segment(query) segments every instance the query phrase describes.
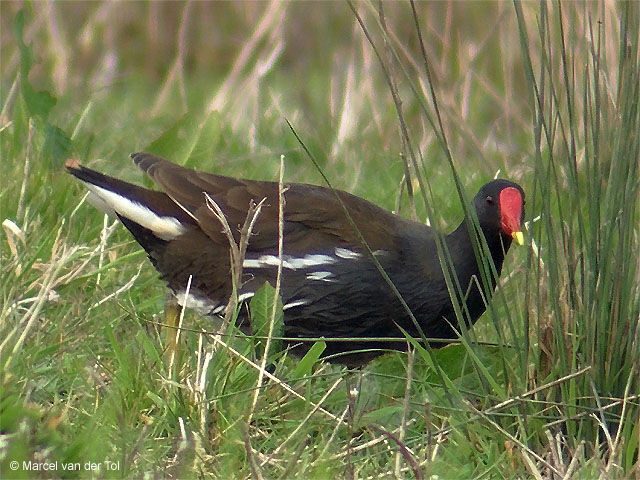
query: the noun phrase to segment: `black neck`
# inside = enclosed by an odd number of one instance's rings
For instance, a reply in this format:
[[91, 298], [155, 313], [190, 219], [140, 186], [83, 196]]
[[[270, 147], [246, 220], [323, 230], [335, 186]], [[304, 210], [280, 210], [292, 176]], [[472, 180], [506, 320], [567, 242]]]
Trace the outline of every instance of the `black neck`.
[[[473, 246], [475, 241], [471, 239], [475, 235], [468, 230], [474, 226], [465, 220], [450, 234], [446, 238], [446, 244], [451, 252], [462, 252], [456, 256], [452, 255], [457, 272], [468, 272], [469, 276], [474, 274], [478, 275], [480, 272]], [[485, 238], [498, 275], [500, 275], [504, 258], [511, 244], [511, 238], [494, 229], [481, 225], [481, 229]]]

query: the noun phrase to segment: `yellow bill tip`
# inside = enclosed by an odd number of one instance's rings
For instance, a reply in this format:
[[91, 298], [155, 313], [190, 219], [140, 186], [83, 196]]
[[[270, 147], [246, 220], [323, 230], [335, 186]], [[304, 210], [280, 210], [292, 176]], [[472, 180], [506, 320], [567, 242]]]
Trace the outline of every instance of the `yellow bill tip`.
[[524, 246], [524, 236], [522, 232], [520, 231], [516, 231], [512, 233], [512, 237], [518, 245], [522, 246], [523, 244]]

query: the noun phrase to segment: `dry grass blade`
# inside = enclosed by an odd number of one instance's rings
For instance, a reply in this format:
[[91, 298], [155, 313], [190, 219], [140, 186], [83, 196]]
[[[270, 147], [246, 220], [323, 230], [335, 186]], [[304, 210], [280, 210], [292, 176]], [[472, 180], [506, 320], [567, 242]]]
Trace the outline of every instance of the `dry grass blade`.
[[0, 112], [0, 132], [1, 132], [10, 125], [11, 125], [12, 121], [8, 119], [7, 112], [11, 109], [14, 100], [18, 91], [18, 87], [20, 79], [20, 74], [18, 73], [12, 84], [11, 88], [8, 93], [5, 102], [1, 111]]
[[[355, 447], [351, 447], [346, 451], [342, 452], [331, 457], [330, 460], [335, 460], [342, 459], [348, 456], [361, 451], [372, 447], [386, 441], [388, 436], [384, 435], [380, 435], [376, 437]], [[407, 427], [412, 425], [416, 423], [416, 419], [411, 419], [406, 422]], [[394, 434], [399, 431], [397, 428], [393, 430], [390, 432]], [[388, 474], [392, 475], [395, 473], [391, 470]]]
[[89, 309], [89, 311], [94, 309], [98, 307], [111, 299], [116, 297], [122, 293], [129, 290], [134, 284], [140, 275], [141, 269], [142, 271], [143, 264], [140, 264], [138, 268], [137, 273], [134, 275], [123, 285], [110, 294], [102, 298], [97, 302], [92, 305]]
[[257, 204], [250, 202], [245, 220], [240, 232], [240, 241], [236, 243], [233, 233], [226, 219], [224, 212], [210, 195], [205, 192], [204, 194], [207, 207], [220, 222], [223, 228], [223, 232], [229, 241], [233, 289], [225, 310], [225, 324], [227, 325], [231, 321], [237, 306], [237, 293], [240, 289], [244, 259], [249, 240], [256, 222], [266, 198], [264, 198]]
[[245, 69], [249, 63], [249, 61], [262, 40], [269, 37], [273, 31], [279, 29], [286, 11], [286, 3], [276, 0], [272, 0], [269, 4], [265, 6], [264, 13], [256, 27], [250, 39], [245, 43], [232, 68], [231, 72], [210, 102], [208, 111], [217, 111], [221, 110], [231, 97], [235, 97], [230, 93], [239, 86], [238, 83], [242, 81], [241, 74]]
[[280, 163], [278, 187], [278, 260], [275, 289], [272, 310], [269, 322], [269, 328], [257, 381], [257, 386], [253, 396], [248, 422], [249, 424], [253, 417], [259, 394], [261, 390], [264, 377], [263, 372], [265, 371], [273, 334], [276, 317], [281, 285], [282, 269], [282, 265], [284, 227], [285, 190], [283, 182], [284, 174], [284, 154], [280, 158]]
[[571, 461], [569, 465], [566, 469], [565, 474], [562, 480], [570, 480], [573, 476], [574, 471], [579, 467], [580, 463], [583, 459], [582, 459], [584, 448], [585, 443], [581, 441], [577, 448], [572, 457]]
[[337, 434], [340, 427], [345, 423], [344, 420], [346, 416], [350, 410], [350, 405], [346, 405], [342, 413], [339, 418], [339, 420], [336, 424], [329, 438], [325, 443], [323, 449], [316, 459], [316, 463], [320, 460], [324, 460], [327, 450], [334, 440]]
[[[402, 153], [401, 157], [403, 162], [405, 183], [411, 211], [412, 219], [418, 221], [414, 197], [412, 178], [407, 158], [409, 153], [413, 161], [415, 158], [411, 145], [407, 127], [403, 113], [402, 103], [398, 89], [397, 82], [392, 74], [393, 66], [393, 53], [388, 41], [389, 35], [382, 2], [378, 3], [378, 11], [380, 23], [384, 34], [384, 45], [387, 53], [388, 65], [382, 64], [382, 55], [377, 55], [380, 61], [383, 69], [388, 71], [387, 75], [388, 87], [395, 105], [399, 120], [402, 143]], [[367, 35], [372, 47], [377, 54], [376, 48], [371, 38]], [[419, 171], [416, 171], [416, 176], [420, 177]], [[422, 180], [419, 177], [418, 181]]]
[[532, 475], [535, 480], [546, 480], [545, 478], [527, 452], [523, 450], [520, 450], [521, 455], [525, 463]]
[[30, 169], [31, 157], [31, 152], [33, 140], [34, 126], [34, 121], [32, 117], [29, 121], [29, 132], [27, 142], [27, 148], [26, 152], [24, 168], [23, 179], [21, 187], [16, 216], [16, 218], [22, 218], [24, 211], [24, 202], [27, 188]]
[[109, 238], [119, 223], [116, 219], [110, 227], [108, 222], [109, 218], [107, 214], [105, 214], [103, 220], [103, 227], [101, 231], [100, 238], [99, 249], [98, 268], [99, 271], [96, 278], [96, 285], [100, 285], [102, 273], [101, 271], [104, 264], [105, 250], [106, 252], [107, 242]]
[[177, 51], [175, 60], [173, 65], [162, 89], [156, 100], [156, 102], [151, 110], [150, 117], [156, 117], [158, 113], [162, 108], [168, 97], [172, 86], [177, 81], [183, 110], [185, 113], [188, 109], [187, 105], [184, 79], [184, 61], [186, 49], [186, 43], [187, 27], [192, 4], [192, 0], [188, 0], [185, 4], [178, 34], [177, 43]]
[[[16, 223], [11, 220], [7, 218], [2, 222], [2, 226], [5, 232], [7, 242], [12, 255], [14, 257], [17, 259], [19, 253], [18, 250], [17, 240], [19, 240], [23, 247], [26, 247], [26, 237], [25, 233]], [[17, 268], [17, 274], [19, 275], [21, 271], [21, 267], [19, 265]]]
[[614, 441], [610, 448], [609, 457], [606, 467], [605, 472], [609, 473], [614, 466], [614, 462], [618, 461], [620, 452], [620, 448], [622, 444], [622, 429], [625, 424], [626, 417], [628, 413], [629, 397], [630, 390], [636, 370], [635, 365], [632, 365], [630, 374], [628, 378], [622, 401], [622, 410], [620, 416], [619, 424]]
[[414, 476], [418, 480], [422, 480], [424, 477], [423, 473], [419, 465], [416, 461], [413, 454], [409, 450], [406, 445], [395, 436], [391, 433], [380, 427], [373, 425], [369, 425], [369, 428], [380, 433], [384, 436], [389, 439], [398, 446], [400, 452], [409, 465]]
[[245, 426], [242, 430], [244, 440], [244, 444], [246, 453], [252, 476], [256, 480], [263, 480], [263, 476], [257, 464], [253, 449], [251, 445], [250, 440], [249, 434]]

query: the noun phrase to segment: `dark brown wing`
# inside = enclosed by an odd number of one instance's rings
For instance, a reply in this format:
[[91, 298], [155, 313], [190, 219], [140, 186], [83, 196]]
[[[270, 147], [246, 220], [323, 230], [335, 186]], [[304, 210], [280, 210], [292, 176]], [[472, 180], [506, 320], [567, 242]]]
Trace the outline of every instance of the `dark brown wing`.
[[[228, 222], [235, 234], [244, 222], [250, 202], [259, 202], [266, 197], [265, 203], [254, 230], [255, 235], [250, 239], [250, 250], [268, 250], [277, 248], [278, 183], [273, 182], [246, 180], [205, 173], [183, 167], [147, 153], [137, 153], [132, 156], [136, 164], [153, 179], [168, 196], [185, 209], [195, 218], [203, 231], [216, 243], [226, 243], [219, 222], [205, 204], [204, 192], [214, 199], [226, 216]], [[285, 194], [285, 244], [289, 251], [308, 251], [309, 244], [317, 247], [343, 245], [361, 249], [360, 241], [335, 193], [327, 188], [304, 184], [288, 184]], [[349, 214], [373, 250], [390, 248], [389, 239], [394, 238], [399, 224], [407, 221], [365, 200], [342, 191], [336, 191], [348, 208]]]

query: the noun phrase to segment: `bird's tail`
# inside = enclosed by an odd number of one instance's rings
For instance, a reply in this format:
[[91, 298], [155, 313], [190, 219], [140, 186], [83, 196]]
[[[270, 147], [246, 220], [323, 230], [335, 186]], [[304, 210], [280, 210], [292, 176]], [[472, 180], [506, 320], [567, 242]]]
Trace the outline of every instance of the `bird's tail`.
[[193, 223], [192, 219], [174, 202], [165, 193], [148, 189], [108, 176], [83, 166], [76, 160], [71, 159], [66, 162], [66, 170], [84, 184], [90, 193], [89, 201], [101, 210], [108, 214], [117, 216], [143, 246], [148, 251], [149, 242], [158, 241], [169, 241], [184, 233]]

